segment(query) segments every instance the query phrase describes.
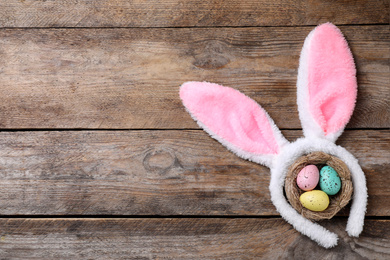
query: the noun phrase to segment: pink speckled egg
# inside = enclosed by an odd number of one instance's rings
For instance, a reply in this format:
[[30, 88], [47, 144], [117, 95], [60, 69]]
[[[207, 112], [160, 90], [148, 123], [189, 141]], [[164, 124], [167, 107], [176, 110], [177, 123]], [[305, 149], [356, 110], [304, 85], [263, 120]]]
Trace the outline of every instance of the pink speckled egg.
[[318, 168], [314, 165], [307, 165], [298, 173], [297, 178], [297, 184], [299, 188], [305, 191], [310, 191], [314, 189], [317, 185], [319, 181], [319, 172]]

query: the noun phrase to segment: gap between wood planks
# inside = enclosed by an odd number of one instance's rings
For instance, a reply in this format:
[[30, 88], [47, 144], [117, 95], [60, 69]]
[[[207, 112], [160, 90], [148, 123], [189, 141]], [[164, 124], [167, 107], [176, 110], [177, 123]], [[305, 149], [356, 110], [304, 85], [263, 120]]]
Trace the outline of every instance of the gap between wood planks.
[[[207, 216], [197, 215], [0, 215], [0, 219], [5, 219], [9, 218], [18, 219], [23, 219], [27, 218], [32, 219], [47, 219], [51, 218], [60, 219], [81, 219], [79, 218], [88, 219], [102, 219], [106, 218], [119, 219], [138, 219], [142, 218], [155, 219], [174, 219], [178, 218], [183, 219], [281, 219], [281, 215], [235, 215], [237, 216], [230, 215], [226, 216], [222, 215], [211, 215]], [[366, 216], [365, 219], [368, 220], [390, 220], [390, 216]], [[350, 216], [335, 216], [331, 219], [348, 219]]]
[[[112, 128], [114, 129], [108, 128], [52, 128], [12, 128], [8, 129], [4, 128], [0, 130], [0, 132], [32, 132], [30, 131], [39, 132], [44, 132], [49, 131], [58, 132], [73, 131], [77, 132], [86, 131], [204, 131], [199, 128]], [[353, 131], [376, 130], [390, 130], [390, 128], [386, 127], [380, 127], [376, 128], [348, 128], [343, 131], [353, 130]], [[302, 128], [278, 128], [281, 130], [302, 131]]]
[[[133, 26], [125, 27], [127, 26], [111, 27], [0, 27], [0, 30], [21, 30], [54, 29], [91, 29], [96, 30], [103, 29], [101, 30], [112, 29], [188, 29], [197, 28], [202, 29], [225, 28], [238, 28], [236, 29], [243, 28], [276, 28], [293, 27], [297, 28], [302, 27], [314, 27], [318, 25], [307, 24], [309, 25], [275, 25], [253, 26], [228, 26], [224, 25], [220, 26], [169, 26], [157, 27], [149, 26], [145, 27], [139, 26]], [[371, 26], [390, 25], [387, 23], [373, 23], [357, 24], [353, 24], [335, 23], [336, 26], [352, 26], [356, 27], [363, 26]]]

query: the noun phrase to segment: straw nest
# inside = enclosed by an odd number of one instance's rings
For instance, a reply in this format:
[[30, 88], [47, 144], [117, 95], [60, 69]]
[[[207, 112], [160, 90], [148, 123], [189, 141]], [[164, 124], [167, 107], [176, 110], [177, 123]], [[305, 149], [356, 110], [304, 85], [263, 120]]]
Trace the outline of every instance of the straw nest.
[[[350, 201], [353, 190], [350, 171], [345, 163], [336, 157], [322, 152], [315, 152], [299, 157], [290, 167], [285, 180], [285, 188], [286, 196], [293, 208], [295, 208], [300, 214], [306, 218], [313, 220], [329, 219], [331, 218]], [[342, 183], [342, 186], [339, 192], [335, 195], [329, 197], [330, 202], [328, 207], [326, 210], [319, 212], [309, 210], [303, 207], [300, 201], [300, 195], [305, 192], [297, 186], [296, 180], [297, 176], [301, 169], [310, 164], [315, 164], [319, 169], [327, 165], [331, 167], [338, 173]]]

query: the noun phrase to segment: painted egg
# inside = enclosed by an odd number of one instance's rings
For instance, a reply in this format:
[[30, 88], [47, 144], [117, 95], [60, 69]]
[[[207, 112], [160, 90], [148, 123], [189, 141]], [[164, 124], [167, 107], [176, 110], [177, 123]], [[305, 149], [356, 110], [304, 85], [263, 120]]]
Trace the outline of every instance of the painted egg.
[[329, 199], [328, 195], [324, 192], [320, 190], [311, 190], [313, 191], [304, 192], [300, 197], [300, 201], [304, 207], [312, 211], [323, 211], [328, 207], [329, 203]]
[[321, 190], [325, 192], [326, 194], [330, 195], [334, 195], [338, 193], [341, 188], [341, 180], [338, 174], [332, 167], [328, 166], [325, 166], [321, 169], [320, 174], [320, 178], [319, 182]]
[[297, 184], [299, 188], [305, 191], [309, 191], [314, 189], [317, 185], [319, 180], [319, 172], [318, 168], [314, 165], [307, 165], [298, 173], [297, 178]]

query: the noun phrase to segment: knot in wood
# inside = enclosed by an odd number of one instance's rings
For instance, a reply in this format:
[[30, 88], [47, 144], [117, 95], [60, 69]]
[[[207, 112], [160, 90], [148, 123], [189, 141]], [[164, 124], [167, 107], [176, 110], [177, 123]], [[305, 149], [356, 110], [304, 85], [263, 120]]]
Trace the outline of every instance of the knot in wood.
[[165, 175], [174, 165], [176, 160], [176, 156], [171, 152], [166, 150], [153, 150], [148, 152], [144, 158], [143, 163], [145, 169], [150, 173], [157, 173], [163, 175]]
[[202, 42], [195, 47], [194, 54], [195, 61], [193, 63], [196, 67], [204, 69], [217, 69], [221, 68], [230, 62], [228, 51], [228, 47], [226, 43], [220, 41], [214, 40], [210, 40], [208, 41]]

